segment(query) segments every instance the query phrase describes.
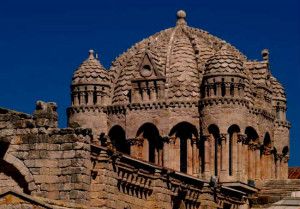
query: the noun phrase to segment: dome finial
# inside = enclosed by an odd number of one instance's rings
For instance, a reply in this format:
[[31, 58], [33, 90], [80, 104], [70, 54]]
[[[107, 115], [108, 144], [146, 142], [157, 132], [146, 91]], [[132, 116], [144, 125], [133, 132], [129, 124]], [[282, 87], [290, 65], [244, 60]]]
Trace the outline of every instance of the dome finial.
[[94, 50], [90, 49], [92, 50], [89, 50], [89, 59], [93, 59], [94, 57]]
[[181, 10], [180, 9], [177, 13], [177, 21], [176, 25], [186, 25], [186, 20], [185, 22], [186, 15], [185, 11]]

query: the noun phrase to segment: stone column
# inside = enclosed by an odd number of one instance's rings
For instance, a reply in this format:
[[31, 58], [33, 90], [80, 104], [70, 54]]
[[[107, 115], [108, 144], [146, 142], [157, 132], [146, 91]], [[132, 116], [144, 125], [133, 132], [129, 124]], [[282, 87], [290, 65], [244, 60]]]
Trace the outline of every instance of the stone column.
[[227, 97], [230, 96], [230, 91], [231, 83], [227, 82], [225, 82], [225, 94]]
[[176, 140], [175, 136], [171, 136], [169, 139], [168, 145], [169, 149], [168, 151], [167, 149], [169, 160], [168, 164], [170, 168], [175, 169], [175, 161], [174, 163], [176, 155], [175, 152], [175, 144]]
[[199, 159], [197, 153], [198, 155], [197, 148], [197, 143], [196, 143], [197, 141], [195, 137], [193, 135], [192, 140], [192, 174], [194, 175], [198, 174], [199, 171], [198, 166], [199, 165], [198, 160]]
[[239, 134], [238, 137], [237, 144], [237, 148], [238, 156], [237, 154], [238, 159], [237, 160], [237, 179], [235, 180], [242, 181], [242, 177], [244, 169], [244, 159], [245, 149], [243, 145], [245, 143], [246, 137], [245, 135]]
[[227, 181], [229, 173], [228, 168], [229, 170], [229, 155], [227, 147], [228, 147], [229, 143], [228, 134], [226, 133], [222, 133], [220, 134], [221, 148], [221, 152], [220, 169], [220, 181], [224, 181], [223, 182]]
[[74, 106], [78, 106], [79, 104], [78, 92], [74, 92], [73, 97], [74, 95]]
[[145, 88], [145, 89], [142, 90], [142, 97], [143, 101], [148, 101], [149, 100], [149, 96], [147, 91], [149, 90]]
[[101, 100], [101, 93], [102, 92], [98, 91], [96, 93], [96, 103], [97, 105], [101, 105], [102, 101]]
[[257, 144], [257, 149], [255, 151], [255, 180], [260, 180], [261, 178], [261, 165], [260, 152], [260, 148], [259, 150], [260, 144]]
[[85, 105], [86, 104], [85, 97], [85, 92], [83, 91], [81, 91], [79, 92], [80, 96], [80, 105]]
[[187, 139], [187, 173], [192, 175], [193, 173], [193, 148], [192, 139]]
[[204, 143], [204, 174], [206, 179], [208, 179], [210, 177], [211, 171], [211, 155], [210, 151], [211, 147], [210, 146], [211, 142], [211, 138], [210, 135], [205, 135], [207, 136], [203, 136], [204, 140], [205, 140]]
[[[143, 158], [144, 154], [143, 156], [143, 151], [144, 139], [138, 138], [132, 138], [134, 139], [129, 139], [129, 142], [131, 146], [130, 147], [130, 153], [131, 155], [140, 159], [145, 159]], [[148, 162], [148, 159], [147, 160]]]
[[284, 156], [282, 159], [282, 164], [281, 173], [281, 177], [284, 179], [288, 179], [288, 166], [289, 156]]
[[281, 179], [281, 167], [280, 163], [282, 159], [282, 155], [280, 154], [276, 154], [276, 162], [275, 171], [275, 175], [276, 179]]
[[87, 92], [88, 96], [88, 101], [87, 105], [93, 105], [93, 91], [89, 91]]
[[217, 92], [217, 96], [220, 97], [221, 97], [222, 94], [221, 83], [216, 83]]

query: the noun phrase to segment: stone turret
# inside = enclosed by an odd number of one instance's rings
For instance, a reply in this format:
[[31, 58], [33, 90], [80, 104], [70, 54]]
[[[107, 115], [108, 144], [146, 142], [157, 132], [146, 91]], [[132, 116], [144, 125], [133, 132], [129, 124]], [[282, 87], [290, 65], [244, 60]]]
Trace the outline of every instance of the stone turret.
[[97, 59], [94, 55], [94, 51], [90, 49], [88, 59], [83, 62], [74, 73], [72, 80], [71, 89], [71, 107], [67, 109], [68, 119], [68, 125], [72, 127], [81, 126], [85, 128], [92, 128], [94, 137], [98, 137], [102, 132], [106, 132], [107, 119], [105, 113], [103, 113], [103, 110], [106, 105], [110, 103], [110, 98], [109, 94], [110, 90], [110, 78], [108, 72]]
[[228, 97], [243, 98], [244, 94], [244, 88], [245, 84], [244, 80], [247, 78], [245, 73], [243, 69], [243, 64], [241, 60], [231, 52], [227, 50], [227, 46], [226, 44], [213, 56], [207, 61], [205, 70], [204, 74], [202, 98], [224, 97]]

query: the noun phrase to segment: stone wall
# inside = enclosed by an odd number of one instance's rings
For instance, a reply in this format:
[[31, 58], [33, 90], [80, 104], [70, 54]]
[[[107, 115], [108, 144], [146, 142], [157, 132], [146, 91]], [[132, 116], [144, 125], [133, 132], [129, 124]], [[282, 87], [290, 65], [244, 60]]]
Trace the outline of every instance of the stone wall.
[[[57, 128], [57, 116], [55, 103], [49, 103], [37, 102], [37, 107], [33, 116], [1, 108], [0, 111], [0, 141], [1, 145], [0, 156], [1, 160], [0, 175], [2, 181], [8, 183], [7, 188], [12, 188], [29, 194], [56, 200], [65, 200], [88, 204], [90, 179], [90, 150], [91, 130], [78, 128], [76, 129], [69, 128], [61, 129]], [[19, 172], [19, 178], [16, 177], [6, 169], [7, 165], [11, 169]], [[19, 187], [21, 188], [17, 188], [16, 183]]]
[[217, 187], [214, 193], [214, 187], [209, 186], [208, 182], [179, 172], [153, 164], [150, 164], [145, 162], [97, 145], [92, 145], [92, 160], [93, 164], [92, 173], [91, 191], [90, 196], [91, 197], [90, 204], [91, 208], [141, 208], [181, 208], [183, 204], [187, 208], [217, 208], [227, 204], [233, 207], [238, 207], [246, 203], [242, 196], [245, 193], [241, 193], [221, 187]]

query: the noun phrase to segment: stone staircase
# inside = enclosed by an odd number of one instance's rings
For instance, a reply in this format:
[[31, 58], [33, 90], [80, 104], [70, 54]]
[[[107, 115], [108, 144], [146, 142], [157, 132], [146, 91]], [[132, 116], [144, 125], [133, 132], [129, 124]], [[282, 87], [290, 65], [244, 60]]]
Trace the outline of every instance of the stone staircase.
[[252, 209], [253, 208], [266, 208], [270, 206], [271, 206], [271, 204], [276, 202], [284, 198], [285, 197], [289, 197], [291, 196], [291, 192], [296, 191], [300, 191], [300, 179], [288, 179], [286, 180], [267, 180], [263, 183], [260, 191], [251, 198], [253, 203]]

